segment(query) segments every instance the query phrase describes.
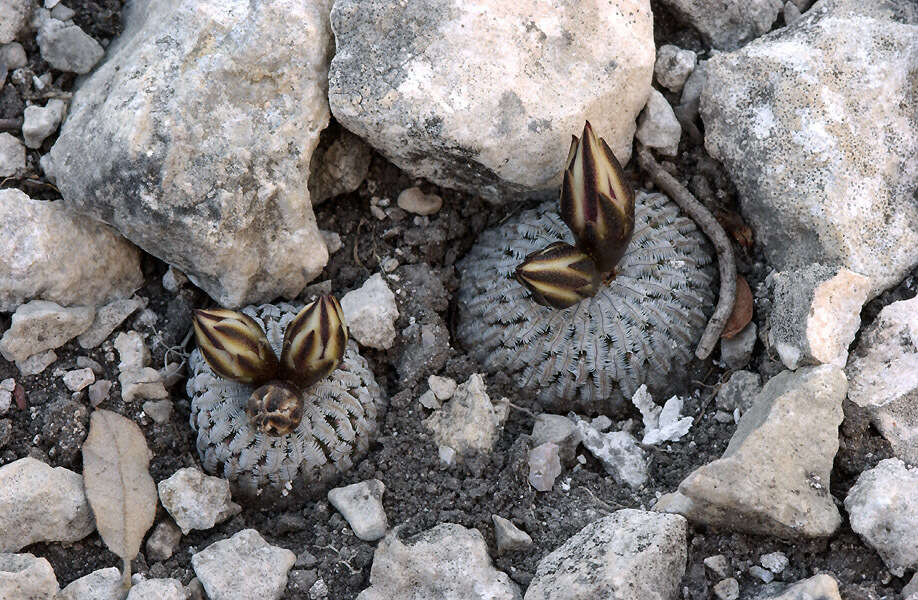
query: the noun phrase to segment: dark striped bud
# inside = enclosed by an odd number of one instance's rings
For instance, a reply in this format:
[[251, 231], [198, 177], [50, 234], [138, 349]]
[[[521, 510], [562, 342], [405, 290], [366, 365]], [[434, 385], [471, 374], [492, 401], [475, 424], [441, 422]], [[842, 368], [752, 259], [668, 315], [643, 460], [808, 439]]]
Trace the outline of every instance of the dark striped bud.
[[336, 298], [331, 295], [325, 295], [303, 308], [286, 328], [280, 363], [281, 377], [298, 385], [303, 388], [307, 388], [332, 373], [343, 358], [348, 338], [348, 332], [345, 324], [341, 307]]
[[625, 180], [621, 166], [604, 140], [595, 136], [589, 122], [586, 122], [581, 139], [573, 136], [564, 174], [561, 192], [561, 216], [573, 233], [577, 246], [592, 258], [602, 276], [610, 275], [626, 250], [634, 229], [634, 192]]
[[600, 284], [600, 276], [592, 259], [581, 250], [563, 242], [556, 242], [543, 249], [527, 256], [523, 262], [516, 267], [515, 278], [531, 292], [535, 301], [540, 304], [560, 309], [566, 308], [595, 294]]
[[225, 309], [215, 309], [205, 310], [197, 309], [193, 315], [193, 324], [198, 346], [203, 356], [215, 373], [224, 378], [249, 384], [261, 384], [277, 376], [278, 361], [263, 331], [253, 319], [242, 313]]
[[299, 425], [303, 416], [303, 400], [299, 389], [283, 381], [273, 381], [256, 389], [251, 395], [247, 403], [246, 411], [252, 425], [265, 434], [273, 436], [281, 436], [293, 432]]

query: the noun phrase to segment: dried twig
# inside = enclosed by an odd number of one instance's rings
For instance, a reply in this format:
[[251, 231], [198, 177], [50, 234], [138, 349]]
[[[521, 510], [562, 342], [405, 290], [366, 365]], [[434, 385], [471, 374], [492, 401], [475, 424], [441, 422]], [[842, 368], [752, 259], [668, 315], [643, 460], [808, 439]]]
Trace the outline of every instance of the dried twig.
[[639, 165], [646, 171], [655, 184], [659, 187], [689, 215], [713, 243], [718, 257], [720, 280], [720, 288], [718, 302], [695, 351], [696, 356], [701, 359], [707, 358], [713, 350], [733, 309], [736, 291], [736, 268], [732, 246], [725, 232], [709, 210], [702, 205], [697, 199], [656, 161], [649, 150], [639, 143], [637, 147], [637, 157]]

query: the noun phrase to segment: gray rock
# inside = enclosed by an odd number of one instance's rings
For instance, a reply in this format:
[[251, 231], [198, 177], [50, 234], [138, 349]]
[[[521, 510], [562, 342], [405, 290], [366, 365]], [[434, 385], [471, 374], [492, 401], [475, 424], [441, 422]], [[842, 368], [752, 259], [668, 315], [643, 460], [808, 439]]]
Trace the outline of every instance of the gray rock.
[[644, 450], [640, 448], [632, 435], [625, 431], [619, 431], [602, 433], [584, 420], [578, 420], [576, 424], [584, 447], [602, 463], [605, 469], [616, 481], [624, 483], [633, 488], [640, 488], [646, 481], [648, 476], [647, 469], [647, 460]]
[[[654, 58], [651, 10], [647, 0], [602, 2], [595, 0], [568, 6], [550, 6], [531, 0], [513, 3], [491, 0], [473, 5], [459, 0], [421, 0], [405, 6], [383, 0], [338, 0], [330, 14], [337, 48], [329, 73], [329, 100], [334, 117], [405, 171], [443, 186], [467, 190], [491, 200], [515, 199], [520, 191], [557, 192], [571, 134], [579, 135], [587, 118], [624, 165], [630, 157], [635, 117], [644, 106], [651, 82]], [[596, 39], [615, 39], [615, 44], [596, 44]]]
[[911, 464], [918, 465], [918, 297], [892, 303], [883, 308], [874, 322], [863, 332], [845, 370], [850, 382], [848, 397], [853, 403], [868, 410], [874, 425], [889, 442], [896, 456]]
[[768, 597], [767, 600], [842, 600], [837, 583], [834, 578], [827, 574], [819, 574], [807, 579], [799, 581], [785, 589], [782, 593]]
[[12, 394], [15, 390], [16, 382], [13, 378], [8, 378], [0, 381], [0, 417], [4, 416], [9, 409], [12, 401]]
[[838, 445], [838, 427], [844, 417], [841, 406], [847, 390], [847, 383], [843, 372], [833, 365], [799, 369], [796, 373], [785, 371], [770, 380], [761, 391], [750, 410], [743, 415], [723, 457], [697, 469], [681, 482], [677, 492], [662, 496], [653, 509], [682, 514], [691, 521], [731, 530], [789, 538], [830, 536], [839, 526], [842, 520], [829, 491], [830, 475]]
[[122, 600], [124, 596], [124, 591], [122, 587], [122, 576], [118, 568], [112, 567], [98, 570], [77, 579], [66, 586], [54, 600]]
[[918, 571], [912, 577], [908, 584], [903, 587], [902, 592], [903, 600], [915, 600], [918, 596]]
[[60, 589], [54, 572], [47, 559], [29, 554], [18, 554], [0, 553], [0, 598], [35, 600], [53, 600]]
[[375, 541], [385, 536], [388, 527], [388, 523], [381, 499], [386, 486], [376, 478], [347, 486], [330, 490], [327, 495], [329, 501], [343, 516], [359, 539], [366, 541]]
[[95, 318], [89, 329], [78, 337], [78, 344], [85, 349], [91, 349], [98, 346], [132, 313], [146, 305], [145, 300], [135, 297], [115, 300], [96, 310]]
[[52, 301], [64, 305], [82, 304], [96, 306], [115, 299], [128, 296], [142, 284], [143, 277], [139, 267], [139, 251], [109, 228], [87, 218], [72, 213], [60, 202], [33, 200], [19, 190], [0, 190], [0, 311], [12, 311], [26, 300], [37, 299]]
[[561, 472], [560, 452], [558, 445], [551, 442], [545, 442], [529, 450], [528, 461], [529, 469], [528, 480], [534, 489], [541, 492], [551, 491], [555, 481]]
[[329, 117], [325, 84], [332, 44], [326, 3], [305, 3], [292, 0], [241, 5], [234, 0], [209, 1], [206, 11], [194, 0], [163, 2], [141, 0], [126, 7], [124, 32], [109, 46], [106, 60], [78, 88], [59, 136], [49, 155], [48, 168], [69, 207], [109, 223], [145, 250], [181, 270], [223, 306], [233, 307], [256, 301], [296, 296], [325, 266], [328, 255], [312, 214], [307, 185], [309, 160]]
[[155, 422], [159, 424], [166, 424], [170, 419], [173, 406], [172, 401], [168, 399], [160, 400], [148, 400], [142, 404], [143, 411]]
[[107, 380], [101, 380], [97, 381], [89, 387], [88, 393], [91, 405], [95, 407], [99, 406], [103, 401], [107, 399], [113, 383]]
[[11, 326], [0, 339], [0, 352], [7, 361], [19, 361], [50, 349], [58, 348], [87, 329], [93, 320], [94, 310], [90, 307], [75, 307], [65, 308], [55, 303], [41, 300], [34, 300], [20, 306], [13, 315]]
[[783, 7], [781, 0], [665, 0], [664, 4], [674, 11], [699, 31], [707, 42], [716, 48], [724, 50], [732, 50], [769, 31]]
[[398, 529], [393, 530], [378, 544], [370, 573], [370, 586], [358, 595], [357, 600], [389, 600], [395, 598], [436, 598], [440, 600], [522, 600], [519, 589], [506, 574], [495, 569], [487, 552], [487, 547], [480, 531], [445, 522], [403, 543], [398, 538]]
[[767, 344], [781, 359], [786, 368], [794, 370], [801, 365], [827, 363], [844, 368], [848, 355], [848, 347], [853, 340], [860, 326], [860, 312], [870, 293], [871, 283], [869, 278], [844, 268], [813, 264], [803, 268], [773, 274], [771, 281], [774, 288], [773, 307], [768, 320]]
[[654, 71], [657, 82], [676, 94], [681, 91], [686, 80], [695, 68], [697, 61], [697, 55], [693, 51], [680, 48], [669, 43], [658, 47]]
[[652, 89], [645, 107], [639, 118], [636, 136], [639, 141], [646, 146], [655, 149], [662, 154], [669, 156], [676, 156], [678, 149], [678, 145], [681, 135], [681, 126], [666, 98], [656, 90]]
[[492, 521], [494, 525], [495, 537], [497, 546], [498, 554], [502, 554], [526, 549], [532, 546], [533, 542], [532, 538], [525, 532], [516, 527], [511, 521], [492, 513]]
[[14, 552], [33, 543], [43, 541], [73, 542], [84, 538], [95, 530], [95, 523], [84, 492], [82, 476], [62, 467], [53, 468], [38, 460], [26, 457], [0, 467], [0, 552]]
[[547, 442], [555, 443], [559, 448], [561, 461], [567, 464], [572, 464], [575, 459], [576, 448], [580, 443], [580, 434], [574, 422], [565, 416], [546, 413], [540, 413], [535, 419], [531, 436], [535, 447]]
[[72, 370], [65, 373], [62, 378], [67, 388], [74, 392], [80, 391], [95, 382], [95, 375], [91, 368], [81, 368], [83, 369]]
[[707, 61], [700, 61], [685, 82], [681, 93], [679, 108], [689, 121], [695, 121], [699, 113], [700, 105], [700, 98], [706, 82], [705, 65]]
[[15, 363], [22, 376], [36, 375], [42, 372], [57, 360], [57, 354], [52, 350], [32, 355], [25, 359], [16, 361]]
[[757, 327], [754, 322], [750, 322], [741, 332], [729, 339], [721, 338], [721, 351], [720, 356], [721, 360], [728, 369], [743, 369], [751, 360], [757, 338]]
[[[892, 0], [880, 3], [855, 0], [821, 0], [799, 21], [735, 52], [718, 54], [705, 63], [707, 81], [701, 101], [706, 150], [723, 164], [738, 189], [742, 214], [756, 232], [756, 237], [771, 265], [780, 270], [799, 268], [813, 262], [844, 266], [871, 279], [871, 296], [899, 282], [918, 262], [918, 205], [911, 194], [918, 185], [918, 126], [910, 106], [900, 100], [918, 95], [918, 82], [914, 76], [913, 41], [918, 33], [918, 7], [908, 0]], [[746, 11], [747, 2], [730, 2]]]
[[4, 63], [8, 69], [13, 70], [27, 66], [28, 62], [27, 56], [23, 47], [19, 42], [10, 42], [0, 46], [0, 63]]
[[79, 368], [88, 368], [96, 375], [103, 375], [105, 371], [101, 364], [95, 360], [87, 356], [77, 356], [76, 361], [76, 366]]
[[88, 73], [101, 59], [105, 52], [101, 45], [78, 26], [72, 24], [68, 25], [52, 18], [47, 21], [40, 29], [37, 38], [42, 57], [46, 61], [54, 68], [61, 71], [83, 74]]
[[25, 160], [26, 153], [25, 148], [18, 138], [4, 132], [0, 134], [0, 177], [6, 177], [16, 175], [19, 171], [24, 170], [26, 165]]
[[900, 459], [882, 459], [875, 468], [862, 472], [856, 483], [849, 491], [844, 503], [850, 518], [851, 527], [868, 545], [876, 550], [892, 574], [902, 578], [906, 572], [918, 568], [918, 517], [918, 467], [907, 467]]
[[710, 570], [716, 577], [725, 578], [731, 573], [729, 561], [727, 559], [724, 555], [716, 555], [705, 558], [703, 561], [704, 566]]
[[189, 596], [179, 580], [173, 579], [146, 579], [135, 584], [131, 588], [125, 600], [187, 600]]
[[62, 21], [68, 21], [72, 19], [75, 15], [75, 11], [62, 4], [57, 4], [51, 11], [51, 17], [57, 20]]
[[398, 207], [410, 213], [424, 216], [436, 214], [442, 206], [442, 198], [434, 194], [425, 194], [419, 187], [410, 187], [402, 191], [397, 198], [397, 203]]
[[34, 149], [39, 148], [44, 140], [56, 131], [66, 112], [66, 103], [59, 99], [50, 99], [44, 107], [35, 105], [26, 107], [24, 111], [22, 131], [26, 147]]
[[510, 402], [504, 397], [492, 404], [487, 392], [481, 374], [472, 374], [466, 382], [458, 386], [451, 400], [423, 421], [424, 426], [432, 432], [435, 442], [441, 446], [447, 446], [462, 454], [468, 452], [490, 452], [497, 440], [500, 429], [507, 417]]
[[26, 26], [32, 11], [32, 2], [29, 0], [5, 0], [0, 6], [0, 44], [5, 44], [13, 41]]
[[784, 20], [786, 25], [791, 25], [801, 17], [801, 12], [799, 8], [791, 1], [786, 1], [783, 8], [783, 12]]
[[114, 340], [114, 345], [120, 356], [119, 371], [119, 382], [121, 386], [121, 393], [123, 401], [129, 403], [139, 399], [159, 400], [168, 398], [169, 394], [164, 385], [161, 374], [157, 370], [147, 366], [150, 359], [149, 351], [140, 334], [134, 330], [127, 332], [119, 333]]
[[156, 525], [152, 533], [148, 538], [146, 544], [146, 556], [149, 561], [161, 561], [168, 560], [174, 553], [178, 545], [182, 535], [181, 530], [169, 519], [165, 519]]
[[242, 507], [232, 502], [229, 483], [225, 479], [206, 475], [196, 468], [181, 468], [170, 477], [159, 482], [157, 486], [159, 497], [163, 506], [173, 518], [183, 534], [187, 535], [193, 529], [206, 530], [240, 512]]
[[774, 579], [774, 574], [770, 571], [758, 565], [752, 565], [748, 570], [749, 575], [758, 579], [764, 583], [771, 583]]
[[780, 574], [788, 567], [789, 561], [786, 555], [780, 551], [767, 554], [760, 556], [760, 564], [774, 574]]
[[624, 600], [669, 600], [676, 597], [679, 585], [684, 572], [687, 552], [686, 543], [687, 522], [681, 517], [631, 509], [618, 511], [587, 526], [539, 562], [535, 575], [525, 596], [525, 600], [561, 600], [573, 598], [614, 598]]
[[224, 600], [247, 600], [254, 598], [269, 600], [278, 600], [283, 596], [287, 581], [287, 573], [295, 562], [295, 554], [289, 550], [269, 545], [254, 529], [245, 529], [226, 539], [215, 542], [203, 550], [192, 555], [192, 566], [209, 598]]
[[364, 282], [360, 288], [350, 291], [342, 297], [340, 302], [350, 334], [363, 346], [379, 349], [388, 349], [392, 347], [396, 336], [395, 322], [399, 315], [394, 295], [380, 273], [376, 273]]
[[435, 396], [437, 400], [442, 401], [449, 400], [455, 394], [457, 387], [456, 381], [451, 378], [432, 375], [428, 377], [428, 385], [430, 390]]
[[760, 377], [757, 373], [749, 371], [735, 371], [716, 393], [715, 402], [717, 407], [731, 414], [738, 410], [740, 415], [744, 414], [753, 404], [762, 387]]
[[739, 597], [739, 585], [737, 580], [731, 577], [720, 581], [714, 585], [712, 590], [715, 596], [719, 600], [737, 600]]
[[[326, 147], [323, 143], [315, 150], [310, 166], [310, 173], [308, 184], [312, 205], [317, 205], [330, 198], [357, 190], [366, 177], [372, 158], [372, 149], [358, 137], [343, 128], [339, 128], [338, 136]], [[330, 254], [335, 251], [329, 249]]]

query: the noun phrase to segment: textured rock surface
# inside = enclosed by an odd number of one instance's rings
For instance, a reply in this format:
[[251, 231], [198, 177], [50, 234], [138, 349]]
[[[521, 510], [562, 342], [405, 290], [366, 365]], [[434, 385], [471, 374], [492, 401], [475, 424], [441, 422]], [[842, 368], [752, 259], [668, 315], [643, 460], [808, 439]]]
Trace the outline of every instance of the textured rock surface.
[[534, 489], [541, 492], [547, 492], [552, 490], [555, 481], [562, 471], [560, 459], [560, 450], [558, 445], [552, 442], [545, 442], [529, 450], [528, 459], [529, 472], [528, 480]]
[[129, 316], [135, 311], [145, 306], [145, 301], [139, 298], [133, 297], [116, 300], [105, 305], [97, 310], [92, 325], [83, 333], [78, 336], [78, 342], [82, 348], [89, 349], [97, 347]]
[[696, 469], [680, 484], [677, 492], [661, 497], [654, 509], [683, 514], [691, 521], [732, 530], [790, 538], [829, 536], [840, 526], [841, 517], [829, 492], [830, 475], [838, 445], [838, 426], [844, 418], [841, 405], [848, 387], [844, 373], [835, 366], [825, 365], [783, 372], [770, 380], [758, 395], [751, 409], [744, 414], [722, 458]]
[[669, 7], [700, 32], [707, 42], [716, 48], [727, 50], [734, 49], [751, 40], [769, 31], [783, 6], [782, 0], [664, 0], [663, 3]]
[[[606, 140], [624, 165], [630, 156], [635, 117], [644, 106], [650, 86], [654, 61], [651, 8], [647, 0], [588, 1], [561, 7], [528, 0], [511, 4], [494, 0], [472, 4], [458, 0], [424, 0], [402, 5], [384, 0], [340, 0], [334, 4], [331, 19], [337, 47], [329, 76], [329, 100], [336, 119], [407, 172], [447, 187], [464, 189], [494, 200], [519, 191], [556, 189], [572, 134], [580, 132], [586, 118]], [[613, 39], [615, 43], [596, 43], [596, 39]]]
[[20, 170], [24, 170], [26, 165], [25, 160], [25, 147], [19, 139], [7, 133], [4, 132], [0, 134], [0, 177], [5, 177], [16, 175]]
[[876, 467], [862, 473], [845, 498], [845, 507], [849, 515], [852, 529], [862, 537], [867, 544], [875, 549], [893, 574], [901, 578], [908, 571], [918, 568], [918, 512], [918, 467], [907, 467], [900, 459], [886, 459], [878, 463]]
[[387, 349], [392, 347], [396, 333], [394, 325], [399, 314], [394, 295], [386, 282], [378, 272], [366, 280], [361, 287], [344, 295], [340, 302], [349, 332], [361, 345], [378, 349]]
[[382, 496], [385, 490], [384, 484], [376, 478], [347, 486], [333, 489], [328, 492], [328, 500], [343, 516], [359, 539], [366, 541], [376, 541], [384, 536], [388, 528], [388, 524], [385, 512], [382, 505]]
[[94, 311], [91, 307], [75, 307], [65, 308], [53, 302], [34, 300], [20, 306], [13, 315], [12, 324], [0, 340], [0, 352], [7, 361], [19, 361], [48, 350], [58, 348], [87, 329], [93, 321]]
[[5, 44], [14, 40], [23, 28], [27, 25], [32, 9], [32, 2], [29, 0], [5, 0], [0, 7], [0, 37], [0, 44]]
[[479, 531], [450, 523], [443, 523], [403, 543], [396, 529], [380, 542], [375, 552], [370, 574], [370, 587], [359, 594], [356, 600], [389, 600], [395, 598], [436, 598], [440, 600], [521, 600], [520, 591], [507, 575], [493, 567], [484, 539]]
[[187, 600], [188, 594], [178, 579], [146, 579], [132, 586], [125, 600]]
[[39, 30], [37, 40], [41, 53], [42, 58], [54, 68], [61, 71], [83, 74], [88, 73], [99, 61], [103, 56], [105, 51], [99, 43], [85, 32], [77, 25], [65, 23], [53, 18], [45, 19]]
[[534, 578], [525, 596], [525, 600], [583, 600], [603, 598], [614, 598], [624, 600], [670, 600], [676, 597], [679, 584], [685, 570], [687, 522], [681, 517], [625, 508], [590, 524], [540, 561]]
[[639, 118], [635, 137], [646, 146], [655, 149], [662, 154], [668, 156], [675, 156], [678, 150], [678, 146], [681, 135], [681, 127], [669, 103], [661, 93], [655, 90], [651, 90], [647, 103]]
[[707, 151], [723, 163], [738, 189], [741, 208], [771, 264], [779, 269], [798, 268], [812, 262], [843, 265], [870, 278], [873, 294], [897, 283], [918, 261], [918, 205], [911, 194], [918, 185], [918, 126], [912, 108], [918, 97], [918, 81], [913, 75], [918, 41], [918, 6], [907, 0], [865, 3], [858, 0], [822, 0], [791, 26], [752, 43], [737, 52], [720, 54], [704, 63], [707, 80], [701, 100]]
[[440, 445], [448, 446], [460, 453], [472, 451], [489, 452], [498, 439], [500, 429], [507, 417], [509, 407], [507, 399], [503, 398], [494, 403], [489, 399], [481, 374], [473, 374], [466, 382], [458, 386], [451, 400], [442, 408], [433, 413], [424, 421], [424, 425], [431, 431], [436, 442]]
[[99, 305], [117, 298], [129, 296], [142, 282], [138, 250], [113, 230], [90, 219], [67, 210], [61, 202], [33, 200], [19, 190], [0, 190], [0, 311], [11, 311], [28, 299], [49, 300], [63, 305], [80, 304]]
[[124, 593], [122, 586], [122, 577], [118, 568], [111, 567], [98, 570], [73, 581], [63, 589], [55, 600], [122, 600]]
[[148, 538], [146, 544], [146, 556], [149, 560], [156, 561], [161, 561], [169, 559], [173, 554], [182, 536], [181, 530], [171, 521], [167, 519], [157, 524], [152, 533]]
[[[372, 149], [358, 137], [343, 128], [339, 128], [337, 135], [328, 145], [320, 144], [313, 155], [308, 183], [312, 204], [316, 205], [330, 198], [356, 190], [365, 179], [372, 159]], [[335, 252], [329, 247], [329, 253]]]
[[638, 445], [636, 440], [630, 433], [623, 431], [601, 432], [584, 420], [578, 420], [577, 425], [581, 440], [585, 448], [602, 463], [606, 471], [618, 481], [626, 484], [633, 488], [637, 488], [643, 485], [647, 479], [647, 459], [645, 453]]
[[767, 600], [842, 600], [837, 583], [833, 577], [827, 574], [819, 574], [804, 580], [799, 581], [788, 587], [782, 592], [776, 595], [767, 596]]
[[26, 107], [24, 111], [22, 131], [26, 147], [33, 149], [39, 149], [43, 141], [50, 135], [55, 132], [66, 113], [66, 105], [61, 99], [52, 99], [43, 107], [35, 105]]
[[229, 484], [225, 479], [205, 475], [197, 468], [183, 468], [157, 484], [158, 494], [163, 507], [168, 511], [184, 534], [188, 534], [193, 529], [206, 530], [239, 512], [241, 508], [231, 500]]
[[297, 558], [290, 550], [270, 545], [254, 529], [245, 529], [226, 539], [215, 542], [192, 556], [191, 562], [195, 573], [202, 584], [209, 598], [216, 600], [248, 600], [254, 598], [269, 600], [279, 600], [283, 595], [287, 582], [287, 574]]
[[531, 435], [534, 447], [549, 441], [559, 446], [561, 460], [569, 465], [574, 461], [576, 449], [580, 442], [580, 434], [573, 420], [564, 416], [546, 413], [540, 413], [535, 418]]
[[533, 542], [532, 538], [525, 532], [516, 527], [511, 521], [497, 515], [492, 515], [492, 521], [494, 525], [495, 538], [499, 555], [525, 549], [532, 546]]
[[53, 570], [47, 559], [29, 554], [14, 554], [0, 553], [0, 598], [31, 600], [53, 600], [60, 589]]
[[82, 476], [62, 467], [53, 468], [38, 460], [26, 457], [0, 467], [0, 552], [16, 551], [35, 542], [44, 541], [74, 542], [85, 537], [94, 531], [95, 523], [84, 493]]
[[697, 56], [695, 52], [669, 44], [663, 44], [657, 50], [657, 55], [654, 68], [654, 73], [658, 83], [675, 93], [679, 93], [683, 88], [685, 82], [692, 72], [697, 62]]
[[307, 186], [309, 164], [320, 133], [329, 120], [325, 83], [331, 43], [326, 2], [304, 3], [291, 0], [252, 4], [241, 0], [146, 2], [133, 2], [125, 16], [125, 31], [108, 47], [107, 58], [79, 88], [46, 168], [70, 206], [112, 225], [138, 246], [179, 268], [223, 306], [238, 306], [247, 302], [296, 295], [325, 265], [328, 255], [312, 214]]
[[882, 309], [874, 323], [863, 332], [846, 368], [849, 384], [848, 398], [856, 404], [868, 410], [875, 426], [890, 443], [896, 456], [913, 465], [918, 465], [918, 297], [909, 300], [891, 303]]

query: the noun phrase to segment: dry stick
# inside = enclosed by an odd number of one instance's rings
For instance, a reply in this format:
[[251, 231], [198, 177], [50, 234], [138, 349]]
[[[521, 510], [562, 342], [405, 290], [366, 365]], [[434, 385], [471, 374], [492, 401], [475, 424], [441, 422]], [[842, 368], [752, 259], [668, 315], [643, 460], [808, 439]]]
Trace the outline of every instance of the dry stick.
[[638, 163], [649, 175], [656, 185], [660, 188], [688, 214], [713, 243], [718, 257], [720, 280], [720, 291], [717, 305], [696, 348], [695, 355], [703, 360], [711, 354], [733, 310], [736, 290], [736, 268], [732, 246], [725, 232], [709, 210], [702, 205], [697, 199], [656, 161], [648, 149], [638, 143]]

